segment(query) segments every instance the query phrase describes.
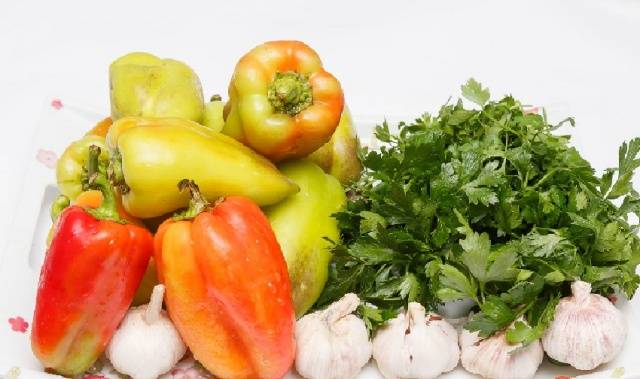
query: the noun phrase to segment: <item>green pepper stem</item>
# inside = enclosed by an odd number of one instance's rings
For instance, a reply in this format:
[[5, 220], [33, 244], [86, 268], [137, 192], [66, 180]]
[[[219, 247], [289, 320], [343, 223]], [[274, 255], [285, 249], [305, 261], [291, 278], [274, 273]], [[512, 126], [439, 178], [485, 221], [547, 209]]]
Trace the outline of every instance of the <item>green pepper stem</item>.
[[312, 96], [312, 89], [307, 76], [293, 71], [283, 72], [277, 72], [273, 81], [269, 86], [267, 97], [276, 112], [293, 116], [299, 113], [311, 105], [313, 101]]
[[197, 185], [193, 180], [183, 179], [178, 184], [179, 191], [189, 190], [190, 196], [189, 206], [184, 211], [176, 213], [173, 217], [173, 221], [187, 220], [195, 218], [199, 214], [208, 209], [210, 204], [202, 194]]
[[128, 193], [130, 189], [128, 185], [126, 184], [122, 168], [122, 158], [120, 153], [117, 149], [111, 153], [111, 157], [107, 171], [107, 176], [112, 185], [123, 195]]
[[127, 222], [120, 217], [117, 209], [116, 194], [111, 184], [107, 178], [105, 166], [99, 164], [99, 158], [101, 150], [96, 144], [89, 147], [89, 157], [87, 163], [88, 187], [100, 190], [103, 196], [102, 204], [98, 208], [92, 209], [86, 209], [90, 214], [96, 218], [102, 220], [108, 220], [120, 223]]
[[70, 200], [67, 196], [63, 195], [59, 195], [53, 202], [51, 206], [50, 213], [51, 218], [52, 222], [55, 222], [59, 217], [63, 210], [69, 206], [70, 204]]

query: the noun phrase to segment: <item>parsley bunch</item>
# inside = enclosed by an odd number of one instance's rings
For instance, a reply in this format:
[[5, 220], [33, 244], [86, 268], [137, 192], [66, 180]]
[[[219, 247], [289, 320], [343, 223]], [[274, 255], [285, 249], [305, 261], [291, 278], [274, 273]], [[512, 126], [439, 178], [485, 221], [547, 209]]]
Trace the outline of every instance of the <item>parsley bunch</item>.
[[[498, 101], [489, 101], [489, 92], [471, 78], [462, 88], [462, 95], [481, 109], [466, 109], [462, 101], [444, 105], [436, 116], [426, 114], [411, 123], [399, 123], [398, 133], [392, 133], [387, 123], [376, 127], [375, 136], [383, 145], [378, 151], [362, 150], [361, 157], [365, 170], [362, 178], [348, 189], [350, 199], [345, 210], [335, 215], [342, 233], [342, 241], [334, 246], [329, 280], [317, 305], [322, 306], [334, 301], [347, 292], [354, 292], [373, 306], [362, 306], [359, 311], [371, 329], [393, 316], [409, 301], [418, 301], [432, 310], [445, 301], [468, 298], [476, 301], [478, 310], [464, 327], [485, 337], [508, 326], [520, 316], [526, 316], [529, 325], [518, 321], [507, 335], [509, 341], [528, 343], [540, 337], [552, 319], [558, 299], [568, 294], [570, 282], [580, 279], [592, 283], [593, 290], [606, 296], [618, 290], [631, 297], [640, 283], [635, 267], [640, 261], [640, 241], [637, 235], [638, 225], [631, 225], [627, 214], [640, 214], [640, 196], [632, 187], [633, 171], [639, 166], [640, 138], [620, 146], [618, 167], [607, 169], [601, 177], [596, 176], [592, 167], [569, 143], [570, 137], [552, 133], [561, 125], [549, 125], [545, 116], [526, 112], [520, 102], [509, 95]], [[562, 121], [573, 125], [573, 118]]]

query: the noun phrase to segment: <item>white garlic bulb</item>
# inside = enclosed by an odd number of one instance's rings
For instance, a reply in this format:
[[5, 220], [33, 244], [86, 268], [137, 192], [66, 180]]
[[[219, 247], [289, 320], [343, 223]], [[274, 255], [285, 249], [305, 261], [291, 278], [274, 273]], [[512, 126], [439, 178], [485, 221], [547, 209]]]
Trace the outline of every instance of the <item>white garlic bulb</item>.
[[[536, 340], [522, 349], [520, 344], [511, 345], [506, 341], [505, 331], [499, 332], [488, 338], [482, 339], [478, 336], [478, 332], [473, 332], [463, 329], [460, 336], [461, 360], [462, 365], [467, 371], [492, 379], [526, 379], [533, 378], [543, 359], [544, 354], [540, 341]], [[512, 353], [516, 348], [521, 350]], [[522, 318], [518, 320], [525, 322]]]
[[352, 314], [361, 302], [358, 296], [352, 293], [348, 293], [325, 309], [306, 315], [297, 321], [295, 333], [296, 341], [296, 353], [295, 366], [298, 373], [302, 376], [309, 379], [345, 379], [355, 377], [370, 358], [372, 349], [367, 330], [363, 320]]
[[149, 304], [130, 309], [107, 346], [106, 355], [116, 370], [135, 379], [155, 379], [173, 368], [186, 352], [186, 347], [173, 324], [162, 309], [164, 290], [164, 285], [156, 285], [153, 290]]
[[573, 296], [562, 298], [556, 308], [554, 320], [542, 338], [542, 342], [545, 352], [552, 358], [560, 362], [567, 363], [580, 370], [591, 370], [603, 363], [611, 361], [621, 350], [626, 339], [627, 327], [622, 313], [606, 298], [597, 294], [591, 294], [591, 284], [581, 281], [575, 281], [571, 286]]
[[391, 320], [377, 332], [373, 342], [373, 355], [379, 370], [385, 378], [390, 379], [408, 378], [423, 379], [435, 378], [445, 372], [451, 371], [457, 366], [460, 353], [457, 332], [450, 324], [437, 314], [431, 313], [427, 315], [423, 306], [415, 302], [410, 302], [406, 314], [401, 314]]

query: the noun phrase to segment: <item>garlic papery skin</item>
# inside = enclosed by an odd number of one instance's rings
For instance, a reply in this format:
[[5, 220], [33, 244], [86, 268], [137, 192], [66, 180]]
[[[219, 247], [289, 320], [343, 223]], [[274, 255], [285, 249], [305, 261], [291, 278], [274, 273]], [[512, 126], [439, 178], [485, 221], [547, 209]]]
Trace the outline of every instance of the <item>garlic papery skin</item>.
[[116, 370], [135, 379], [155, 379], [172, 369], [184, 355], [186, 351], [186, 347], [177, 330], [162, 308], [164, 285], [156, 285], [153, 290], [149, 304], [136, 307], [130, 309], [107, 346], [106, 355]]
[[297, 321], [295, 333], [296, 343], [296, 353], [295, 366], [298, 373], [305, 378], [312, 379], [346, 379], [355, 377], [366, 363], [370, 360], [372, 348], [367, 329], [363, 321], [353, 314], [360, 303], [360, 299], [354, 293], [348, 293], [339, 300], [333, 303], [326, 309], [306, 315]]
[[600, 295], [591, 293], [591, 284], [581, 281], [577, 281], [571, 284], [572, 296], [562, 298], [556, 307], [554, 319], [541, 340], [545, 351], [550, 357], [559, 362], [567, 363], [580, 370], [591, 370], [602, 364], [611, 361], [622, 349], [627, 335], [627, 326], [621, 311], [616, 308], [608, 299]]
[[415, 302], [410, 302], [406, 314], [400, 314], [378, 330], [373, 341], [373, 356], [382, 375], [388, 379], [412, 378], [419, 379], [426, 379], [435, 378], [445, 372], [451, 371], [457, 366], [460, 354], [457, 332], [450, 324], [437, 314], [431, 313], [427, 315], [423, 306]]
[[[469, 372], [491, 379], [528, 379], [533, 378], [543, 359], [544, 353], [539, 339], [522, 348], [519, 344], [510, 345], [507, 341], [505, 331], [499, 332], [488, 338], [482, 339], [478, 336], [478, 332], [473, 332], [463, 329], [460, 336], [461, 356], [462, 366]], [[516, 348], [521, 350], [512, 353]]]

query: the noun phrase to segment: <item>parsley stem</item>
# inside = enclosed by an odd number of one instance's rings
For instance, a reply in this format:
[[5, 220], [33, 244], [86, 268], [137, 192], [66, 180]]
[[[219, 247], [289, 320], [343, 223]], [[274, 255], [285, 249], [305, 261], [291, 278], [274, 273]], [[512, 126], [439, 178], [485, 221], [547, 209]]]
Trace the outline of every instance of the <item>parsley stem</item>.
[[552, 177], [556, 173], [563, 170], [567, 170], [565, 168], [559, 167], [551, 170], [540, 179], [536, 184], [531, 187], [531, 189], [535, 189], [537, 188]]

